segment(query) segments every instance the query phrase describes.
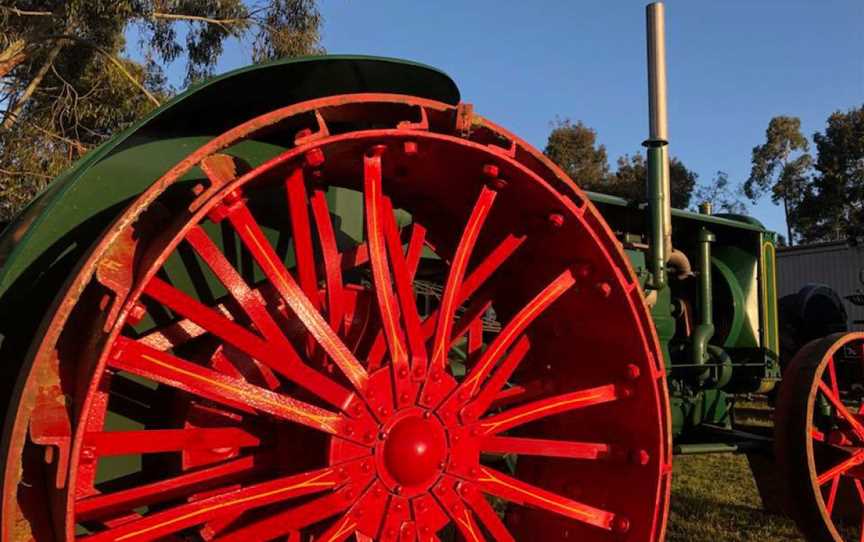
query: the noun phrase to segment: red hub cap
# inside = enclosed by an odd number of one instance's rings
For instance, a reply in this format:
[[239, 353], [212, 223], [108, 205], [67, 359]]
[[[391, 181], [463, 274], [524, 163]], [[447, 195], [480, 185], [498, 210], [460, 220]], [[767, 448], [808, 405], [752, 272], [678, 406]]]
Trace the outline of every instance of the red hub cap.
[[446, 453], [446, 438], [440, 423], [430, 417], [412, 415], [396, 422], [390, 432], [385, 437], [383, 447], [383, 461], [389, 475], [401, 485], [411, 487], [429, 484], [437, 474], [441, 472]]

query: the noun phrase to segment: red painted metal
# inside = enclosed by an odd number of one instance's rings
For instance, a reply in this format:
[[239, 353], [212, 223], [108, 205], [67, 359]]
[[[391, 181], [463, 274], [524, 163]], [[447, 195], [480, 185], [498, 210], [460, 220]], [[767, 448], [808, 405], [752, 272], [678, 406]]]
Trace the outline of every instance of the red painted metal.
[[[139, 541], [163, 539], [246, 540], [435, 540], [453, 528], [465, 540], [662, 540], [666, 516], [671, 460], [664, 373], [641, 291], [614, 238], [580, 190], [542, 156], [509, 133], [478, 117], [466, 124], [466, 109], [404, 96], [354, 95], [319, 100], [274, 112], [229, 131], [190, 156], [140, 197], [97, 245], [58, 304], [32, 361], [33, 370], [24, 387], [13, 449], [40, 466], [5, 473], [5, 487], [33, 482], [41, 470], [59, 481], [50, 494], [52, 527], [60, 539]], [[254, 169], [219, 151], [267, 127], [270, 136], [283, 125], [300, 132], [293, 148]], [[334, 225], [326, 191], [334, 186], [362, 193], [365, 232], [361, 240], [348, 240]], [[103, 460], [128, 455], [141, 462], [136, 474], [101, 482]], [[28, 501], [7, 499], [3, 522], [34, 533]], [[191, 260], [212, 281], [183, 285], [170, 262]], [[198, 164], [208, 188], [186, 190], [177, 182]], [[142, 428], [112, 432], [110, 418], [122, 413]], [[421, 304], [420, 280], [439, 285], [441, 296]], [[291, 238], [290, 255], [271, 239], [283, 234]], [[406, 210], [413, 222], [399, 229], [395, 210]], [[46, 381], [67, 393], [45, 397]], [[501, 331], [484, 329], [492, 318]]]
[[860, 541], [864, 535], [864, 468], [864, 416], [864, 332], [834, 335], [814, 341], [801, 349], [786, 369], [777, 404], [775, 452], [777, 456], [782, 479], [786, 485], [786, 508], [806, 537], [813, 540]]

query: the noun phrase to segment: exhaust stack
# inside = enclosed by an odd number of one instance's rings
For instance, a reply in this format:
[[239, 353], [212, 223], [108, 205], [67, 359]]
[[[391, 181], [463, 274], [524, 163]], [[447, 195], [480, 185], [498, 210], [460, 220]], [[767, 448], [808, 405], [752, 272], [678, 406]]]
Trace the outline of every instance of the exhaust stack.
[[643, 144], [647, 149], [647, 187], [648, 205], [651, 223], [652, 270], [653, 274], [652, 287], [657, 290], [663, 289], [667, 282], [666, 264], [672, 251], [671, 228], [671, 204], [668, 144], [667, 88], [666, 67], [664, 5], [662, 2], [655, 2], [646, 6], [649, 113], [649, 137]]

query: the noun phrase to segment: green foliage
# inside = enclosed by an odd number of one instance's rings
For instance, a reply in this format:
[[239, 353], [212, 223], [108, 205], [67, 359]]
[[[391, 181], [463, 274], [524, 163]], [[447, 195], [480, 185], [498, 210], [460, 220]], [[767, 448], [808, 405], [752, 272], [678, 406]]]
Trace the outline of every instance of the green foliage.
[[812, 158], [808, 153], [808, 140], [801, 134], [800, 121], [797, 117], [779, 116], [771, 119], [766, 130], [765, 143], [754, 147], [752, 153], [752, 166], [750, 176], [744, 184], [744, 192], [754, 203], [768, 192], [774, 204], [783, 203], [787, 226], [787, 233], [790, 244], [794, 244], [798, 230], [794, 222], [794, 210], [800, 205], [807, 187], [809, 170], [812, 164]]
[[795, 211], [794, 217], [800, 229], [803, 240], [809, 242], [864, 236], [864, 106], [844, 112], [837, 111], [828, 118], [824, 133], [817, 132], [813, 137], [818, 154], [815, 166], [816, 172]]
[[[544, 153], [583, 189], [626, 198], [635, 201], [646, 201], [646, 181], [647, 171], [644, 157], [638, 153], [632, 156], [626, 155], [617, 159], [617, 171], [611, 174], [605, 147], [597, 142], [596, 131], [579, 121], [574, 123], [568, 119], [556, 121], [547, 141]], [[684, 208], [689, 204], [691, 194], [698, 178], [697, 174], [687, 169], [679, 159], [672, 158], [670, 165], [670, 181], [672, 189], [672, 206]]]
[[[321, 19], [314, 0], [278, 0], [254, 2], [239, 0], [6, 0], [0, 9], [0, 221], [8, 220], [54, 177], [92, 148], [141, 117], [171, 94], [160, 66], [178, 60], [185, 62], [185, 85], [211, 74], [228, 39], [248, 43], [252, 61], [319, 53], [318, 39]], [[122, 56], [125, 47], [124, 34], [131, 25], [137, 27], [144, 63], [138, 63]]]
[[586, 190], [601, 191], [609, 176], [609, 169], [606, 150], [603, 145], [597, 145], [595, 131], [585, 125], [580, 121], [574, 124], [569, 119], [557, 120], [553, 129], [549, 136], [544, 153], [563, 170], [569, 177]]
[[727, 173], [718, 170], [714, 177], [708, 185], [699, 185], [693, 195], [694, 204], [698, 205], [705, 202], [710, 203], [714, 212], [718, 212], [736, 214], [746, 214], [747, 209], [742, 197], [744, 189], [740, 186], [734, 187], [727, 174]]
[[[617, 160], [617, 171], [610, 180], [608, 189], [604, 192], [636, 201], [646, 201], [647, 165], [646, 160], [640, 152], [633, 155], [624, 155]], [[679, 159], [672, 157], [670, 161], [670, 178], [671, 206], [677, 208], [685, 208], [689, 205], [692, 193], [699, 175], [689, 170]]]

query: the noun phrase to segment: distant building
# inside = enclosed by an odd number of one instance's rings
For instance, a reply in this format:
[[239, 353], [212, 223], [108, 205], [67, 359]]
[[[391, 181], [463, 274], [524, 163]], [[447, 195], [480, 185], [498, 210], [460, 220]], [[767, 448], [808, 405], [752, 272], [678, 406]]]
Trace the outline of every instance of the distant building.
[[798, 292], [803, 285], [817, 283], [829, 286], [842, 298], [849, 318], [850, 329], [864, 329], [864, 244], [844, 241], [835, 241], [815, 244], [777, 248], [777, 277], [778, 293], [780, 297]]

